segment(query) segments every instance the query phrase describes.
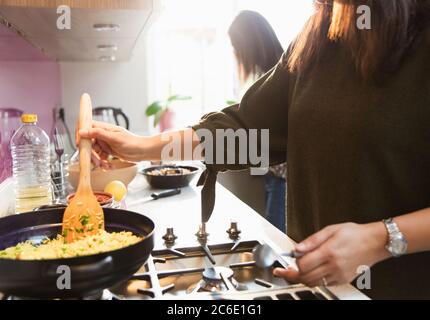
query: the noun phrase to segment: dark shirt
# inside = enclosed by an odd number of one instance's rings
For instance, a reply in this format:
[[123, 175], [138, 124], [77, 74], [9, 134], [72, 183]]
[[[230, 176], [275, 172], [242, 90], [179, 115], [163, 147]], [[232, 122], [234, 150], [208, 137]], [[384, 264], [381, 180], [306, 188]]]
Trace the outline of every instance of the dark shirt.
[[[307, 75], [290, 73], [284, 65], [288, 52], [277, 66], [254, 84], [245, 95], [239, 106], [232, 106], [220, 112], [207, 114], [194, 129], [204, 128], [214, 131], [218, 128], [270, 129], [270, 149], [271, 165], [287, 161], [288, 190], [287, 211], [288, 235], [296, 241], [300, 241], [326, 226], [345, 222], [368, 223], [430, 207], [430, 29], [426, 29], [416, 39], [398, 70], [377, 81], [373, 80], [364, 81], [358, 74], [350, 57], [340, 44], [333, 43], [327, 48], [321, 61]], [[372, 289], [363, 292], [374, 298], [430, 298], [430, 252], [425, 252], [387, 260], [374, 266], [371, 273]], [[213, 172], [244, 168], [236, 165], [217, 165], [210, 168]]]

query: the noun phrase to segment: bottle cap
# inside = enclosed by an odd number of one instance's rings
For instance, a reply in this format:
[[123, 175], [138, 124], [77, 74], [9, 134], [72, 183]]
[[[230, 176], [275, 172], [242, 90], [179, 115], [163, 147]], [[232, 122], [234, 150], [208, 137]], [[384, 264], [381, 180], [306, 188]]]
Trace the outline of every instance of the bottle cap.
[[22, 124], [23, 123], [32, 123], [37, 122], [37, 115], [35, 114], [23, 114], [21, 117]]

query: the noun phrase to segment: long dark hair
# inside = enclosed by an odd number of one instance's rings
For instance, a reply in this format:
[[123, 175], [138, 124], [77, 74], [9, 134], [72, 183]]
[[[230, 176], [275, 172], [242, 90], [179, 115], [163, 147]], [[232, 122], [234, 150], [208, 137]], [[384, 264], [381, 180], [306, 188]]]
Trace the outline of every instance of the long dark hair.
[[[331, 42], [340, 42], [348, 49], [355, 64], [357, 71], [365, 78], [369, 78], [380, 72], [389, 72], [397, 69], [411, 44], [415, 40], [418, 33], [430, 19], [430, 0], [319, 0], [314, 2], [316, 11], [306, 24], [301, 33], [293, 44], [287, 63], [288, 68], [292, 71], [300, 71], [305, 72], [309, 70], [319, 61], [326, 46]], [[359, 30], [356, 25], [357, 17], [357, 8], [361, 5], [367, 5], [371, 10], [371, 21], [372, 25], [370, 30]]]
[[266, 19], [259, 13], [252, 11], [241, 11], [231, 24], [228, 32], [239, 63], [243, 67], [244, 75], [244, 79], [248, 78], [251, 74], [258, 76], [265, 73], [278, 63], [283, 53], [283, 49], [273, 29]]

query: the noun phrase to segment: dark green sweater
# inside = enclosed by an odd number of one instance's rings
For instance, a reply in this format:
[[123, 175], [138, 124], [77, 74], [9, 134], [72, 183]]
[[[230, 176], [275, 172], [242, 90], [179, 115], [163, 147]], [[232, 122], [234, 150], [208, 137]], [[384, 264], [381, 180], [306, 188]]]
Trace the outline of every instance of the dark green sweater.
[[[307, 76], [293, 74], [287, 71], [282, 62], [250, 88], [239, 105], [205, 116], [194, 129], [205, 128], [213, 131], [218, 128], [270, 129], [270, 146], [271, 164], [287, 161], [287, 182], [288, 188], [287, 221], [288, 235], [295, 240], [299, 241], [328, 225], [346, 222], [368, 223], [430, 207], [430, 29], [426, 29], [415, 41], [400, 68], [382, 81], [364, 81], [358, 74], [349, 56], [339, 44], [332, 44], [326, 51], [322, 60]], [[430, 298], [430, 253], [426, 252], [383, 261], [372, 268], [372, 290], [363, 292], [374, 298]], [[228, 165], [208, 166], [213, 171], [241, 169], [242, 166]]]

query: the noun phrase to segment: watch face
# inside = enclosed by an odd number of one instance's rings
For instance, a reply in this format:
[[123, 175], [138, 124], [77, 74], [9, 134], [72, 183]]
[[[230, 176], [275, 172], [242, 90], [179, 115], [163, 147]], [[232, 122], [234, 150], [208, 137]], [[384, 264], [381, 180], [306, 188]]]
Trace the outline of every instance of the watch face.
[[407, 249], [407, 243], [405, 239], [400, 235], [396, 236], [394, 236], [391, 240], [390, 247], [390, 251], [395, 255], [402, 255], [406, 253]]

